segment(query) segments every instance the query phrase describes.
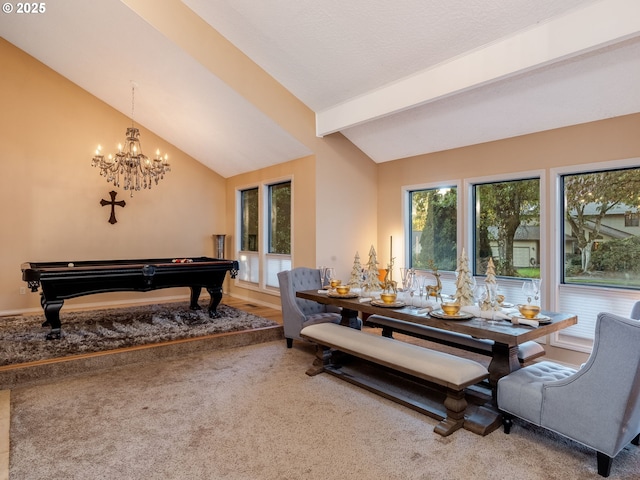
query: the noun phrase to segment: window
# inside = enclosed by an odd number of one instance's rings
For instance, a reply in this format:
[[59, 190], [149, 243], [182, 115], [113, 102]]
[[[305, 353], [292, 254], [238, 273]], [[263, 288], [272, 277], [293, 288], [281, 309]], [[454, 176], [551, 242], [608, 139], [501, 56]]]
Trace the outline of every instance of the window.
[[640, 289], [640, 229], [638, 225], [638, 208], [640, 204], [640, 168], [632, 168], [563, 175], [561, 179], [564, 202], [562, 208], [564, 219], [564, 240], [562, 244], [564, 262], [563, 283]]
[[410, 267], [418, 269], [430, 269], [435, 265], [439, 270], [454, 271], [457, 265], [457, 187], [439, 187], [433, 188], [409, 191], [409, 207], [410, 243]]
[[278, 288], [277, 273], [291, 268], [291, 181], [268, 185], [268, 252], [266, 264], [265, 280], [266, 286], [271, 287]]
[[291, 255], [291, 182], [269, 185], [269, 253], [284, 254]]
[[496, 275], [507, 277], [540, 278], [540, 180], [536, 178], [476, 184], [471, 188], [475, 210], [473, 222], [474, 264], [474, 275], [485, 275], [489, 258], [493, 258]]
[[258, 188], [251, 189], [240, 191], [241, 203], [241, 245], [240, 249], [244, 251], [258, 252], [258, 246], [259, 216]]
[[245, 282], [245, 287], [260, 290], [278, 288], [277, 273], [291, 268], [292, 244], [291, 240], [292, 194], [291, 181], [282, 181], [275, 183], [269, 183], [238, 191], [238, 259], [240, 266], [238, 281]]
[[640, 279], [640, 266], [637, 261], [640, 250], [640, 227], [633, 225], [634, 214], [638, 211], [640, 188], [640, 171], [638, 158], [617, 161], [555, 169], [551, 172], [557, 180], [557, 203], [554, 212], [557, 227], [555, 264], [557, 269], [553, 274], [557, 288], [556, 298], [552, 306], [555, 310], [576, 313], [578, 317], [578, 324], [561, 331], [552, 340], [553, 345], [589, 352], [591, 348], [595, 325], [598, 313], [605, 311], [625, 316], [629, 315], [633, 303], [639, 299]]
[[625, 212], [625, 227], [636, 227], [640, 226], [640, 214], [636, 211], [634, 212], [629, 211]]
[[239, 273], [238, 278], [243, 281], [258, 284], [259, 280], [259, 188], [252, 188], [240, 191], [240, 234]]

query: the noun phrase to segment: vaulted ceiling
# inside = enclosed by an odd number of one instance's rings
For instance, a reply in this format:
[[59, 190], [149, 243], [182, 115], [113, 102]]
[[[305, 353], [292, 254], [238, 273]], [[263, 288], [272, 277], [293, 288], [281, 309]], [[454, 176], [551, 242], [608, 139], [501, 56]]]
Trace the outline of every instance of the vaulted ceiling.
[[[143, 13], [175, 4], [191, 13], [171, 20], [206, 22], [315, 113], [317, 136], [341, 132], [376, 163], [628, 114], [640, 112], [640, 2], [633, 0], [297, 0], [169, 0], [60, 0], [46, 3], [45, 13], [0, 13], [0, 34], [7, 40], [127, 116], [132, 115], [131, 82], [136, 82], [134, 119], [223, 176], [228, 177], [312, 154], [306, 145], [222, 79]], [[190, 24], [179, 25], [188, 32]]]

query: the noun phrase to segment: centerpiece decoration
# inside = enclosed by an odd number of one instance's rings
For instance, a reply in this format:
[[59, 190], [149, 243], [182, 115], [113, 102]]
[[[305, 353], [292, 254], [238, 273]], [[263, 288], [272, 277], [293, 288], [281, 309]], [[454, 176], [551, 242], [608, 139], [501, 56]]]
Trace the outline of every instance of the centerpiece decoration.
[[348, 283], [351, 287], [356, 288], [361, 288], [363, 284], [363, 268], [360, 261], [360, 257], [358, 252], [356, 252], [354, 258], [354, 262], [352, 268], [351, 275]]
[[438, 268], [432, 258], [428, 262], [428, 266], [436, 280], [436, 285], [426, 285], [425, 288], [428, 297], [433, 297], [443, 303], [443, 300], [441, 294], [442, 289], [442, 285]]
[[473, 278], [470, 273], [468, 259], [464, 247], [458, 261], [456, 284], [455, 302], [461, 306], [468, 306], [473, 305], [475, 301], [474, 298]]
[[364, 277], [362, 285], [363, 291], [367, 296], [373, 292], [382, 290], [382, 286], [379, 275], [377, 256], [375, 248], [371, 245], [368, 262], [364, 271]]
[[496, 301], [497, 283], [495, 273], [495, 266], [492, 257], [490, 257], [487, 264], [485, 284], [484, 286], [487, 294], [482, 297], [483, 299], [480, 305], [482, 311], [499, 310], [501, 305]]

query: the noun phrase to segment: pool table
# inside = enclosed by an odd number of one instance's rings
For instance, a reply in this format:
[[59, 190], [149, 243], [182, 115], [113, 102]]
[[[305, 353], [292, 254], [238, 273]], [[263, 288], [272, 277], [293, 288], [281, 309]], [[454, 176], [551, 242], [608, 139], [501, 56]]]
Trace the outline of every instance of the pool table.
[[206, 288], [211, 298], [208, 309], [210, 317], [217, 317], [217, 307], [222, 297], [222, 285], [228, 270], [232, 279], [238, 274], [238, 261], [203, 257], [190, 258], [118, 260], [60, 262], [27, 262], [22, 264], [22, 278], [34, 293], [41, 287], [41, 304], [44, 310], [45, 320], [43, 326], [50, 326], [51, 330], [47, 335], [47, 339], [59, 339], [61, 330], [60, 312], [65, 299], [99, 293], [123, 291], [138, 291], [143, 292], [165, 288], [188, 286], [191, 290], [190, 309], [199, 309], [198, 300], [202, 287]]

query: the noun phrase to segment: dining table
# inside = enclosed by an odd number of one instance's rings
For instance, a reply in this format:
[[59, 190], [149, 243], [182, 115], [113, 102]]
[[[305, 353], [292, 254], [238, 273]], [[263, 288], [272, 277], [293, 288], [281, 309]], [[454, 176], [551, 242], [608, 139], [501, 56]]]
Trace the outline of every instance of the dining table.
[[529, 341], [538, 339], [576, 324], [578, 320], [577, 314], [554, 312], [544, 310], [539, 313], [548, 321], [535, 327], [522, 324], [516, 324], [502, 319], [492, 322], [484, 318], [476, 317], [461, 319], [449, 319], [437, 318], [429, 313], [428, 308], [416, 309], [405, 306], [380, 306], [381, 302], [368, 301], [357, 295], [334, 295], [325, 290], [308, 290], [295, 292], [297, 297], [341, 308], [341, 325], [353, 326], [358, 324], [357, 318], [360, 314], [369, 315], [379, 315], [453, 332], [469, 335], [476, 338], [492, 340], [493, 343], [489, 367], [489, 382], [494, 392], [499, 379], [521, 367], [517, 354], [519, 345]]

